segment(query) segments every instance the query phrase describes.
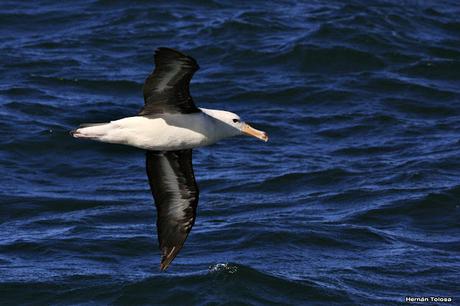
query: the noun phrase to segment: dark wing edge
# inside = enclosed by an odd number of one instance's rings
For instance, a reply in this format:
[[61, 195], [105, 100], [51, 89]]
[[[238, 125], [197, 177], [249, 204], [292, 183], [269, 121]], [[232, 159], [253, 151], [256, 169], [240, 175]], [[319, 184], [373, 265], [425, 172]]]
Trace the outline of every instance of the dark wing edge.
[[180, 52], [173, 49], [163, 47], [157, 49], [154, 56], [155, 66], [154, 71], [146, 78], [143, 89], [144, 100], [145, 104], [139, 115], [146, 115], [168, 113], [191, 113], [200, 111], [195, 105], [190, 93], [189, 86], [191, 80], [194, 74], [199, 68], [195, 59]]
[[160, 266], [160, 270], [165, 271], [181, 249], [191, 230], [195, 222], [196, 216], [196, 212], [199, 196], [199, 191], [195, 179], [192, 163], [192, 149], [187, 150], [169, 151], [147, 151], [146, 156], [146, 168], [150, 186], [157, 210], [157, 231], [160, 247], [162, 254]]

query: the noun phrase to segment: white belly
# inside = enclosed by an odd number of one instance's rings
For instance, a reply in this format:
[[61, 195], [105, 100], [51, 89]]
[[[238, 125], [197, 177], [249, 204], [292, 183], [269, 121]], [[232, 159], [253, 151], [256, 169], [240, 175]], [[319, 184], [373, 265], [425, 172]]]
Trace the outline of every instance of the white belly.
[[213, 143], [218, 139], [214, 139], [213, 134], [212, 120], [206, 115], [201, 113], [183, 115], [179, 114], [173, 115], [165, 115], [161, 117], [147, 117], [141, 116], [129, 117], [114, 121], [107, 124], [83, 128], [77, 130], [74, 136], [82, 138], [89, 138], [103, 142], [123, 144], [149, 150], [173, 150], [186, 149], [208, 145]]

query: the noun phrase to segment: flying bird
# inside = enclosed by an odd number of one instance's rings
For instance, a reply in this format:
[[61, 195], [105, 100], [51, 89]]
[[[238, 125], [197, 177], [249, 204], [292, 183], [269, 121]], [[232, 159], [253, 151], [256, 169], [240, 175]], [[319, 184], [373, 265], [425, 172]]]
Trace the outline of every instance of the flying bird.
[[189, 87], [192, 77], [199, 67], [195, 59], [171, 48], [160, 48], [154, 52], [155, 69], [146, 79], [143, 87], [144, 105], [137, 116], [128, 117], [106, 123], [84, 124], [70, 133], [73, 137], [132, 146], [146, 151], [146, 167], [149, 183], [157, 211], [157, 232], [161, 253], [160, 271], [164, 271], [180, 251], [195, 222], [199, 191], [195, 178], [192, 163], [192, 149], [213, 144], [224, 138], [244, 134], [268, 141], [267, 133], [255, 129], [241, 120], [239, 116], [228, 111], [198, 108], [190, 95]]

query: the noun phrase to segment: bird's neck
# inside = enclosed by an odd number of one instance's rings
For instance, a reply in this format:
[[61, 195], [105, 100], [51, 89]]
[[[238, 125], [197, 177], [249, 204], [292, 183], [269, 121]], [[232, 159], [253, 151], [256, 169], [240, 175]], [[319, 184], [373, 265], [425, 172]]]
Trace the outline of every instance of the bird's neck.
[[210, 118], [210, 131], [215, 142], [216, 142], [224, 138], [235, 136], [240, 134], [240, 132], [231, 126], [226, 123], [220, 118], [225, 111], [210, 109], [199, 108], [201, 111]]

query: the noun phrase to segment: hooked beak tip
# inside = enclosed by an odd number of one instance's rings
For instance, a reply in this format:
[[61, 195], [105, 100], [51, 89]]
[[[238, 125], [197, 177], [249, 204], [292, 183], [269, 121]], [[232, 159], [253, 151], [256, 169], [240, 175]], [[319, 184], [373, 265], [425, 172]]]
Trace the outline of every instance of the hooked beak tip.
[[265, 142], [268, 142], [269, 138], [267, 133], [265, 132], [261, 132], [264, 134], [259, 138]]

